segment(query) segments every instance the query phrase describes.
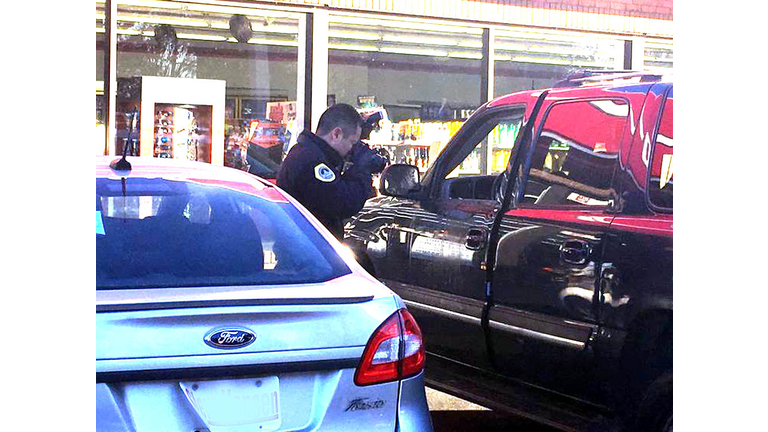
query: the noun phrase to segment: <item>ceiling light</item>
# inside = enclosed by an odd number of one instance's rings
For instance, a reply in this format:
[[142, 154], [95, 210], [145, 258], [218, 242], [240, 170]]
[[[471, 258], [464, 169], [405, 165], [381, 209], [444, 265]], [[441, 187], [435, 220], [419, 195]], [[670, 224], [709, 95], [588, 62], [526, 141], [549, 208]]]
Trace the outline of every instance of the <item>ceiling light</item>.
[[379, 35], [367, 33], [350, 32], [336, 31], [329, 31], [329, 37], [346, 39], [367, 40], [373, 41], [382, 39]]
[[526, 51], [527, 49], [527, 45], [520, 43], [498, 43], [494, 46], [495, 50], [510, 51]]
[[458, 44], [459, 47], [472, 48], [483, 48], [483, 43], [478, 41], [460, 41]]
[[447, 56], [452, 58], [473, 59], [477, 59], [479, 60], [483, 58], [483, 55], [479, 53], [457, 52], [449, 52]]
[[672, 64], [674, 59], [656, 57], [650, 56], [645, 56], [644, 60], [645, 62], [666, 63]]
[[516, 56], [512, 58], [512, 62], [519, 62], [539, 64], [565, 65], [571, 65], [573, 64], [569, 61], [561, 59], [545, 59], [529, 57], [520, 56]]
[[180, 39], [189, 39], [209, 41], [227, 41], [227, 37], [215, 35], [192, 34], [182, 33], [178, 33], [177, 36]]
[[334, 16], [330, 17], [331, 23], [350, 24], [378, 27], [385, 27], [400, 28], [412, 30], [415, 29], [427, 31], [432, 31], [458, 33], [475, 34], [482, 35], [483, 31], [482, 28], [461, 27], [450, 25], [432, 24], [420, 21], [396, 21], [385, 19], [362, 18], [354, 16]]
[[286, 18], [296, 20], [298, 20], [300, 14], [287, 12], [277, 11], [265, 9], [248, 9], [241, 7], [235, 7], [195, 4], [187, 4], [185, 9], [192, 11], [219, 13], [230, 15], [235, 14], [240, 14], [248, 16], [250, 18], [262, 18], [266, 17], [279, 18]]
[[539, 58], [520, 56], [516, 56], [512, 58], [512, 62], [517, 62], [538, 64], [553, 65], [574, 66], [597, 67], [612, 67], [612, 64], [603, 64], [595, 62], [549, 58]]
[[186, 20], [162, 18], [149, 16], [125, 16], [117, 15], [117, 22], [139, 22], [157, 24], [165, 24], [177, 26], [192, 27], [197, 27], [208, 28], [209, 26], [208, 22], [202, 21]]
[[426, 56], [445, 57], [449, 54], [445, 51], [414, 49], [398, 48], [384, 47], [380, 49], [381, 52], [397, 54], [420, 55]]
[[278, 40], [258, 38], [253, 38], [248, 41], [249, 44], [267, 45], [288, 46], [298, 46], [298, 42], [294, 41], [282, 40]]
[[[183, 4], [173, 2], [161, 1], [134, 0], [118, 0], [117, 3], [122, 6], [138, 6], [152, 8], [175, 9], [183, 9]], [[97, 1], [97, 3], [105, 3], [105, 1]]]
[[265, 26], [254, 24], [252, 28], [254, 32], [279, 33], [286, 34], [298, 34], [298, 26], [289, 26], [273, 25]]
[[440, 39], [420, 37], [406, 36], [401, 36], [385, 35], [382, 39], [388, 42], [410, 43], [419, 44], [433, 45], [448, 46], [456, 46], [458, 41], [447, 39]]
[[117, 29], [116, 32], [119, 35], [135, 35], [133, 36], [141, 35], [141, 32], [137, 30], [127, 29]]
[[563, 31], [536, 32], [532, 31], [513, 31], [497, 30], [496, 37], [528, 40], [551, 41], [558, 41], [571, 42], [589, 40], [606, 40], [616, 41], [617, 39], [613, 36], [608, 35], [590, 34], [589, 36], [579, 33]]
[[377, 47], [373, 46], [354, 45], [342, 44], [328, 44], [329, 49], [349, 50], [358, 51], [363, 51], [374, 52], [379, 50]]

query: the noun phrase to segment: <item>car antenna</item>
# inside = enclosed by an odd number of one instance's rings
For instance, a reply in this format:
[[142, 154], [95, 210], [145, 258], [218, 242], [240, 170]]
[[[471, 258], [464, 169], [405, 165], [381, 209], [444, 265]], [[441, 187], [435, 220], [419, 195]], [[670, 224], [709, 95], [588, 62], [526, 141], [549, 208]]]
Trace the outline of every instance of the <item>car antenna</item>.
[[123, 149], [122, 157], [111, 162], [109, 167], [117, 171], [129, 171], [133, 168], [126, 158], [127, 154], [127, 150], [131, 142], [131, 137], [133, 129], [136, 127], [136, 122], [138, 113], [138, 109], [135, 107], [133, 111], [131, 120], [129, 123], [129, 129], [127, 139]]

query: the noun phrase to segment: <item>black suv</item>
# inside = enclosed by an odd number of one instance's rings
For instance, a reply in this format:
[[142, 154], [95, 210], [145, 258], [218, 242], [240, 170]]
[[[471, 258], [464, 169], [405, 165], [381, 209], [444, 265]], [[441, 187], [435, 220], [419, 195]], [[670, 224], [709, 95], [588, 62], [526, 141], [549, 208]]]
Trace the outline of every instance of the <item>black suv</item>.
[[379, 179], [383, 196], [372, 199], [346, 226], [345, 240], [366, 268], [403, 298], [422, 328], [428, 353], [427, 376], [430, 385], [494, 408], [510, 411], [564, 430], [606, 430], [610, 427], [644, 431], [672, 431], [672, 225], [673, 85], [664, 77], [639, 73], [583, 74], [549, 89], [520, 92], [495, 99], [476, 110], [422, 177], [415, 166], [398, 164], [388, 167]]

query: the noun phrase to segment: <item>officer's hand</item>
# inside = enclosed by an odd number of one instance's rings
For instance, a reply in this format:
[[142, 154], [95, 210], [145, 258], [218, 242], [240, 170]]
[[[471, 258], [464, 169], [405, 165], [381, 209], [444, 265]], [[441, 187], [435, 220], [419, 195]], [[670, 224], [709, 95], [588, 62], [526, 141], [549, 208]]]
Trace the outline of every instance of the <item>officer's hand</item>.
[[352, 169], [355, 173], [362, 174], [369, 176], [374, 173], [381, 172], [386, 165], [386, 160], [380, 155], [363, 144], [359, 142], [352, 148], [352, 159], [353, 165]]

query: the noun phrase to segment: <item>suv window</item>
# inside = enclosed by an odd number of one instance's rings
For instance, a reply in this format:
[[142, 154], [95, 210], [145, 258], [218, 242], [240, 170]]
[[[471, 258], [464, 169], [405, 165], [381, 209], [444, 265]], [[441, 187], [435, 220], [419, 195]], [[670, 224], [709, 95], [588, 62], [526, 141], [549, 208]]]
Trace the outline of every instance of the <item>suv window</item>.
[[[482, 139], [476, 144], [474, 148], [455, 169], [448, 174], [445, 178], [451, 178], [470, 175], [486, 175], [502, 173], [506, 168], [522, 123], [522, 117], [518, 115], [514, 118], [508, 118], [500, 119], [493, 125], [493, 129], [485, 135], [481, 135]], [[486, 151], [490, 157], [483, 157]]]
[[289, 203], [271, 201], [265, 198], [227, 188], [209, 186], [193, 182], [174, 181], [162, 179], [127, 178], [124, 193], [121, 181], [101, 178], [97, 180], [96, 219], [97, 289], [114, 289], [152, 287], [178, 287], [224, 285], [251, 285], [323, 282], [351, 272], [318, 231]]
[[530, 160], [530, 168], [524, 190], [523, 204], [546, 207], [569, 206], [601, 207], [610, 205], [615, 194], [611, 187], [617, 161], [618, 147], [629, 112], [628, 103], [623, 100], [592, 100], [588, 101], [566, 102], [554, 104], [547, 113]]
[[672, 209], [673, 205], [673, 114], [673, 94], [671, 88], [664, 103], [654, 146], [652, 157], [652, 162], [649, 169], [649, 178], [648, 187], [651, 204], [657, 207], [665, 209]]
[[505, 170], [508, 162], [514, 150], [516, 139], [522, 123], [525, 108], [519, 107], [513, 107], [496, 112], [473, 126], [473, 132], [466, 137], [463, 144], [450, 154], [442, 172], [444, 196], [454, 199], [494, 200], [493, 185], [499, 174]]

